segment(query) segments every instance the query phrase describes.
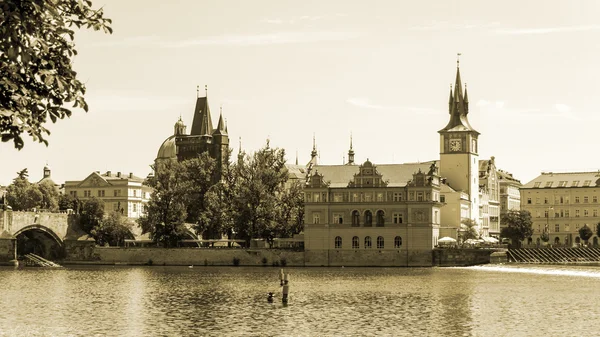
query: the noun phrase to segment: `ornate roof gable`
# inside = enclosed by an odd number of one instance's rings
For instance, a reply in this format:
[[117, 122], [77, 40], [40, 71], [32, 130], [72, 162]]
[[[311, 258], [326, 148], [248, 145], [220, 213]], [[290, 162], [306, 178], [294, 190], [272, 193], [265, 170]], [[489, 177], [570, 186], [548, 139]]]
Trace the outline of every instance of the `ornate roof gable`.
[[419, 167], [419, 170], [413, 174], [413, 179], [407, 183], [407, 186], [419, 187], [430, 186], [434, 185], [439, 187], [439, 181], [438, 168], [435, 161], [430, 166], [428, 173], [424, 173]]
[[349, 181], [348, 187], [387, 187], [388, 182], [383, 180], [382, 176], [377, 170], [375, 166], [367, 159], [359, 168], [359, 173], [354, 174], [353, 180]]
[[95, 172], [91, 174], [77, 185], [79, 187], [95, 187], [112, 186], [112, 184], [110, 183], [99, 174]]
[[312, 175], [311, 175], [307, 184], [309, 188], [324, 188], [329, 186], [329, 182], [325, 182], [323, 178], [325, 177], [317, 171], [314, 171], [316, 172]]

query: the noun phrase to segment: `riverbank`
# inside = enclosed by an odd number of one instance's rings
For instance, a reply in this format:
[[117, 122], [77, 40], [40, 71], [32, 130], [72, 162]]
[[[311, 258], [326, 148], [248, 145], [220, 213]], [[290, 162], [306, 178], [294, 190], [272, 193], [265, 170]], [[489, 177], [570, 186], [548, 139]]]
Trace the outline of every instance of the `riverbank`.
[[132, 247], [93, 247], [84, 254], [71, 254], [58, 263], [67, 265], [71, 264], [86, 265], [149, 265], [172, 266], [256, 266], [295, 267], [338, 267], [342, 266], [367, 267], [401, 267], [466, 266], [493, 263], [506, 263], [506, 252], [483, 249], [436, 249], [427, 251], [409, 252], [398, 250], [366, 250], [302, 251], [282, 249], [180, 248]]

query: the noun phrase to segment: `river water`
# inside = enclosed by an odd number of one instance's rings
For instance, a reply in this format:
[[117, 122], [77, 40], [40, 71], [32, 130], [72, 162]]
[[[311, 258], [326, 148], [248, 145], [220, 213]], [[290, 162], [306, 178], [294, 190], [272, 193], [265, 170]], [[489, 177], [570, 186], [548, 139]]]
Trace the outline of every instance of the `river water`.
[[[285, 268], [290, 276], [290, 302], [282, 305], [278, 277], [279, 269], [268, 267], [174, 267], [80, 266], [61, 269], [27, 268], [23, 269], [0, 268], [0, 336], [375, 336], [382, 335], [405, 336], [569, 336], [598, 335], [600, 267], [487, 265], [461, 268]], [[276, 301], [268, 304], [266, 297], [268, 291], [276, 292]]]

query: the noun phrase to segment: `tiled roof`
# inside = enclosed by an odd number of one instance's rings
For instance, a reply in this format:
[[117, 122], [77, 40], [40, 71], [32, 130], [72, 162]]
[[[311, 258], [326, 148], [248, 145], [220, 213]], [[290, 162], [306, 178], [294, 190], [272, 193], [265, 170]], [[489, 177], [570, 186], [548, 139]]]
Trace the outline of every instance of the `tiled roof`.
[[305, 166], [301, 165], [285, 164], [287, 165], [285, 165], [288, 170], [288, 177], [298, 179], [305, 179], [306, 177], [307, 170]]
[[[384, 164], [378, 165], [374, 164], [378, 173], [382, 175], [382, 180], [387, 182], [389, 187], [404, 187], [409, 181], [413, 179], [413, 174], [420, 170], [426, 174], [434, 161], [427, 161], [429, 162], [397, 164]], [[313, 167], [313, 174], [316, 172], [324, 176], [323, 180], [329, 183], [329, 186], [334, 188], [347, 187], [349, 182], [353, 179], [355, 174], [358, 174], [360, 165], [317, 165]]]
[[543, 172], [542, 174], [526, 184], [521, 188], [559, 188], [582, 187], [600, 187], [600, 171], [594, 172], [567, 172], [561, 173]]
[[499, 180], [505, 180], [512, 181], [521, 185], [521, 181], [515, 178], [514, 178], [512, 174], [501, 170], [498, 170], [497, 172], [497, 176]]
[[113, 180], [125, 180], [127, 179], [133, 181], [142, 182], [146, 179], [133, 175], [131, 176], [127, 173], [121, 173], [121, 177], [117, 177], [117, 173], [113, 172], [109, 177], [107, 173], [101, 174], [99, 175], [103, 178], [108, 181]]

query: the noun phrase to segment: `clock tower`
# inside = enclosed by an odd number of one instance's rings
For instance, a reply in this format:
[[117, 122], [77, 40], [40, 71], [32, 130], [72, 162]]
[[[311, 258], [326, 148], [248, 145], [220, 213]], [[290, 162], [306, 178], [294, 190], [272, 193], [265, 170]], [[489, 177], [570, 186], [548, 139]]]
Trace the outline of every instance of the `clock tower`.
[[459, 65], [459, 61], [457, 61], [457, 69], [454, 90], [450, 87], [449, 106], [449, 112], [450, 116], [448, 124], [444, 128], [439, 131], [440, 137], [440, 176], [446, 178], [447, 184], [455, 190], [464, 192], [468, 194], [471, 206], [468, 217], [475, 220], [479, 218], [479, 204], [478, 200], [479, 188], [479, 170], [478, 147], [478, 137], [480, 133], [471, 126], [468, 120], [469, 105], [466, 85], [463, 93]]

